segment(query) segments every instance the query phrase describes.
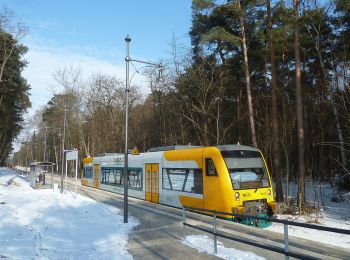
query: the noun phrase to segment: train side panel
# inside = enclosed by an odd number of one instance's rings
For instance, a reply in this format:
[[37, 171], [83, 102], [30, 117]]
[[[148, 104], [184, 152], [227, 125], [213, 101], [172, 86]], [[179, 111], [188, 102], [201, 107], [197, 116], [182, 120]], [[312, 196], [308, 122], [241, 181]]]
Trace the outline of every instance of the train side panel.
[[[166, 171], [173, 171], [173, 175], [176, 176], [176, 168], [179, 172], [180, 177], [181, 171], [188, 176], [192, 176], [190, 177], [193, 178], [193, 182], [188, 180], [183, 180], [186, 187], [180, 187], [175, 190], [168, 190], [165, 192], [166, 198], [165, 204], [168, 204], [171, 199], [173, 201], [172, 206], [182, 207], [180, 206], [183, 205], [199, 208], [203, 208], [204, 203], [203, 186], [203, 162], [202, 160], [203, 148], [195, 148], [197, 149], [176, 150], [168, 151], [164, 152], [164, 161], [163, 178], [167, 178], [165, 177]], [[183, 183], [182, 181], [179, 183]]]
[[[203, 154], [204, 176], [204, 193], [205, 199], [204, 204], [204, 208], [209, 209], [226, 212], [232, 212], [232, 204], [234, 197], [231, 181], [229, 177], [228, 171], [225, 163], [222, 158], [220, 151], [215, 147], [209, 147], [205, 149]], [[212, 174], [210, 175], [208, 167], [210, 163], [211, 160], [214, 164], [216, 174]]]
[[202, 149], [197, 149], [189, 151], [185, 150], [176, 150], [164, 152], [163, 168], [162, 173], [163, 177], [162, 181], [163, 183], [162, 198], [161, 203], [177, 207], [181, 207], [182, 203], [180, 202], [181, 198], [186, 199], [186, 204], [195, 207], [203, 207], [203, 194], [202, 189], [203, 185], [202, 180], [202, 164], [201, 166]]

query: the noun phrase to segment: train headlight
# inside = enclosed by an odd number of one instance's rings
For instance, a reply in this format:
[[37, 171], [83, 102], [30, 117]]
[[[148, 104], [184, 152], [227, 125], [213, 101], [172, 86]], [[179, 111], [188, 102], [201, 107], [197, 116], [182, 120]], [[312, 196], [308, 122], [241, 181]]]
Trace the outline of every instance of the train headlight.
[[236, 200], [238, 201], [240, 199], [240, 195], [239, 192], [236, 192], [235, 195]]
[[268, 196], [271, 197], [271, 190], [269, 188], [268, 190], [267, 193], [268, 191]]

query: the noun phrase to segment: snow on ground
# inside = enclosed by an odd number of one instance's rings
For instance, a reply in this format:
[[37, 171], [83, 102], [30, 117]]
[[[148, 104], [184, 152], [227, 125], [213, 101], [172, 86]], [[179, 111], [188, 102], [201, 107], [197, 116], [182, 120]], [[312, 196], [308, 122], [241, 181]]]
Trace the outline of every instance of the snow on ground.
[[[308, 180], [305, 184], [305, 197], [309, 205], [319, 208], [324, 212], [321, 213], [333, 219], [350, 220], [350, 192], [341, 191], [337, 191], [337, 187], [333, 187], [328, 183], [324, 183], [317, 181]], [[294, 182], [289, 182], [289, 198], [296, 198], [298, 190], [298, 185]], [[286, 193], [286, 186], [284, 182], [283, 185], [284, 197]], [[335, 199], [339, 197], [338, 202], [331, 201]]]
[[[123, 223], [123, 218], [119, 209], [103, 204], [82, 196], [69, 193], [62, 194], [49, 190], [35, 190], [30, 187], [27, 181], [8, 169], [0, 168], [0, 258], [19, 259], [133, 259], [126, 249], [128, 235], [139, 222], [130, 216], [128, 225]], [[305, 189], [310, 193], [306, 200], [316, 202], [315, 198], [321, 198], [320, 214], [303, 216], [279, 215], [277, 217], [298, 222], [311, 223], [318, 222], [315, 224], [346, 229], [350, 229], [350, 194], [343, 194], [344, 199], [341, 203], [330, 202], [335, 190], [326, 185], [313, 184], [312, 188]], [[322, 242], [326, 242], [336, 246], [350, 248], [350, 235], [345, 235], [296, 227], [289, 227], [289, 235]], [[213, 241], [205, 235], [199, 236], [187, 236], [184, 244], [195, 248], [199, 251], [214, 255]], [[264, 259], [252, 253], [224, 247], [222, 243], [218, 241], [218, 252], [216, 256], [226, 259]], [[275, 223], [266, 230], [283, 233], [283, 225]]]
[[[318, 211], [304, 215], [277, 215], [277, 218], [292, 221], [312, 224], [343, 229], [350, 230], [350, 193], [346, 192], [340, 193], [342, 198], [340, 202], [332, 202], [337, 192], [335, 190], [330, 184], [317, 182], [307, 181], [305, 187], [305, 196], [309, 205], [319, 209]], [[293, 226], [289, 226], [288, 230], [289, 236], [299, 237], [323, 243], [329, 243], [329, 244], [350, 249], [350, 235], [341, 234], [298, 227]], [[283, 224], [273, 223], [272, 226], [267, 228], [267, 230], [283, 233], [284, 229]], [[290, 183], [289, 190], [289, 198], [296, 198], [298, 186], [294, 183]], [[284, 187], [283, 186], [285, 192], [285, 185]]]
[[[298, 237], [319, 242], [333, 245], [350, 249], [350, 235], [336, 233], [311, 229], [304, 228], [300, 227], [290, 226], [288, 228], [288, 236]], [[325, 226], [332, 227], [349, 230], [350, 228], [350, 221], [343, 221], [336, 219], [329, 218], [325, 215], [319, 218], [319, 223], [310, 223], [310, 216], [305, 216], [283, 215], [278, 215], [278, 219], [284, 219], [297, 222], [306, 223]], [[273, 223], [270, 227], [266, 228], [266, 230], [278, 232], [283, 234], [284, 230], [283, 224]]]
[[[265, 259], [265, 258], [258, 256], [251, 252], [243, 251], [232, 248], [225, 248], [222, 243], [219, 241], [217, 243], [217, 254], [215, 254], [215, 256], [225, 259], [236, 260], [261, 260]], [[200, 252], [204, 252], [208, 254], [214, 255], [214, 245], [214, 241], [208, 238], [208, 236], [204, 235], [189, 235], [191, 236], [186, 236], [186, 239], [182, 242], [185, 244], [193, 248], [195, 248]]]
[[26, 181], [15, 175], [8, 169], [0, 168], [0, 258], [21, 259], [133, 259], [126, 249], [128, 235], [139, 222], [130, 216], [128, 225], [123, 223], [123, 218], [119, 209], [103, 204], [82, 196], [69, 193], [62, 194], [51, 190], [33, 190]]

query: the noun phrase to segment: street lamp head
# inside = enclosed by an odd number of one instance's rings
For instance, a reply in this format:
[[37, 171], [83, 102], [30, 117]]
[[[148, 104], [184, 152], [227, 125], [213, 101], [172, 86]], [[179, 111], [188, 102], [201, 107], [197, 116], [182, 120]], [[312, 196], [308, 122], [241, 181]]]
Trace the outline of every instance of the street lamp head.
[[156, 79], [156, 82], [160, 82], [163, 81], [163, 70], [164, 66], [161, 64], [160, 63], [159, 68], [158, 75]]
[[126, 43], [131, 42], [131, 39], [128, 34], [125, 39], [125, 41], [128, 42]]

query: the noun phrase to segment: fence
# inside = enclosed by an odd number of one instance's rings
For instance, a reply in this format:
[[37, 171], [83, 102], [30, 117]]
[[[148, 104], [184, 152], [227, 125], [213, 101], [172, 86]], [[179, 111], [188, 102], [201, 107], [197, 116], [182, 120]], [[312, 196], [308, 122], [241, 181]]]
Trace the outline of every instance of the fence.
[[16, 174], [22, 177], [28, 177], [30, 173], [29, 171], [21, 169], [15, 169], [13, 170], [17, 173]]
[[[297, 222], [272, 218], [246, 215], [237, 214], [212, 210], [190, 207], [183, 206], [182, 223], [183, 221], [183, 238], [184, 240], [186, 235], [185, 226], [187, 226], [208, 233], [212, 234], [214, 237], [214, 253], [217, 254], [217, 237], [221, 237], [227, 239], [254, 246], [286, 255], [286, 259], [289, 259], [289, 256], [300, 259], [314, 259], [314, 258], [306, 256], [305, 255], [289, 251], [288, 238], [288, 226], [297, 226], [312, 229], [331, 232], [350, 235], [350, 230], [339, 229], [337, 228], [327, 227]], [[248, 240], [230, 236], [217, 232], [217, 215], [229, 215], [236, 218], [260, 220], [284, 224], [284, 249], [273, 246], [260, 244], [256, 242]], [[214, 229], [210, 230], [200, 227], [186, 223], [186, 211], [192, 211], [198, 213], [211, 213], [213, 217], [213, 228]]]

